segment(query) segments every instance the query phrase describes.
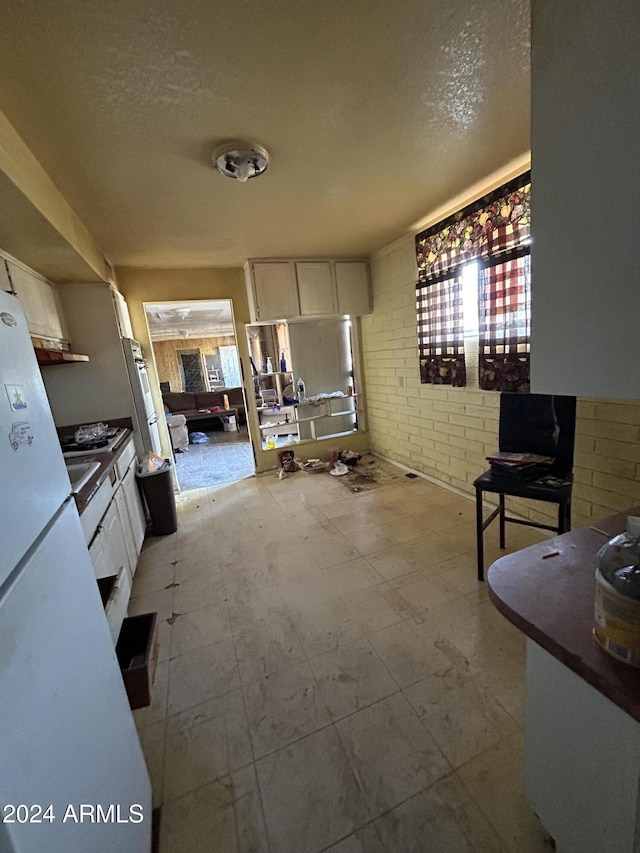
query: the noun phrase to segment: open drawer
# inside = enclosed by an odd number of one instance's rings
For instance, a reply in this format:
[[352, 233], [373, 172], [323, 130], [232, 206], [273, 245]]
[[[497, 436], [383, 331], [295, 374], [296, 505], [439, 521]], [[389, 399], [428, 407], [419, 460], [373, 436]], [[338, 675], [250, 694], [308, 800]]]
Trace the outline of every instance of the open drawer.
[[154, 679], [157, 660], [156, 632], [157, 628], [157, 612], [124, 618], [116, 646], [116, 651], [131, 709], [148, 706], [151, 701], [151, 689]]

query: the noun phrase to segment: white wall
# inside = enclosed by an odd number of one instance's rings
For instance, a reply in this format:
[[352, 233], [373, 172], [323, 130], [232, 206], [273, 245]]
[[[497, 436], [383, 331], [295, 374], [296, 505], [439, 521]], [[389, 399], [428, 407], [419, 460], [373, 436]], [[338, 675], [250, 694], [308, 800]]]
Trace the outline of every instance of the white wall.
[[532, 392], [607, 397], [640, 398], [640, 295], [637, 248], [640, 234], [640, 178], [639, 159], [640, 113], [640, 7], [632, 0], [564, 0], [560, 3], [532, 0]]

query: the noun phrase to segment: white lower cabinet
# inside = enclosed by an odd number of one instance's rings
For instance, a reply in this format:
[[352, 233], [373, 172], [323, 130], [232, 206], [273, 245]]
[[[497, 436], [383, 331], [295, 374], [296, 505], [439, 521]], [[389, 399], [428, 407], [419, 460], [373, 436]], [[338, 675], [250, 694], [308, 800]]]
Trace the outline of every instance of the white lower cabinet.
[[132, 579], [133, 577], [137, 562], [138, 554], [136, 551], [128, 510], [123, 490], [123, 485], [119, 484], [114, 496], [114, 499], [121, 527], [125, 552], [127, 556], [127, 568]]
[[[108, 598], [104, 601], [105, 611], [114, 642], [117, 640], [123, 620], [126, 615], [138, 558], [144, 538], [146, 522], [135, 479], [137, 461], [127, 447], [116, 464], [111, 480], [107, 479], [87, 506], [82, 518], [86, 537], [91, 537], [89, 553], [97, 580], [113, 579]], [[123, 458], [131, 462], [120, 480]], [[96, 517], [97, 510], [104, 510], [106, 498], [108, 504], [98, 524]]]
[[127, 508], [135, 552], [135, 557], [136, 561], [141, 550], [145, 535], [146, 529], [146, 520], [139, 493], [135, 475], [137, 464], [137, 460], [134, 459], [123, 480], [122, 489]]
[[100, 578], [112, 575], [117, 575], [123, 566], [129, 571], [129, 558], [125, 542], [125, 538], [117, 503], [117, 499], [113, 499], [110, 504], [102, 520], [99, 525], [89, 550], [93, 565], [96, 578]]

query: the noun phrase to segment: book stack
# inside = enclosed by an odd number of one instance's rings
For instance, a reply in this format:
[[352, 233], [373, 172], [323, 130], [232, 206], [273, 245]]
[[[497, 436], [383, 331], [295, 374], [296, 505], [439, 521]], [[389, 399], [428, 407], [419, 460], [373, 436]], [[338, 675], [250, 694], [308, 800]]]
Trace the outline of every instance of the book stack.
[[529, 481], [534, 480], [545, 474], [549, 473], [550, 466], [555, 462], [554, 458], [537, 454], [529, 453], [502, 452], [498, 451], [486, 457], [490, 464], [492, 472], [496, 475], [510, 480]]

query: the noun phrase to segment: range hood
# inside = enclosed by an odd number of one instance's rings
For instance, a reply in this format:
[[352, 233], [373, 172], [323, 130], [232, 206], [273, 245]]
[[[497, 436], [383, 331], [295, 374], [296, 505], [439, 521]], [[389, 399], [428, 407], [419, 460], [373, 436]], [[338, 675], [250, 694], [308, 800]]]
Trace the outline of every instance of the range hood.
[[90, 361], [87, 355], [70, 352], [70, 343], [68, 339], [55, 341], [48, 339], [37, 337], [32, 335], [31, 339], [38, 363], [40, 366], [50, 365], [65, 364]]
[[65, 350], [52, 349], [36, 346], [34, 348], [38, 364], [42, 366], [85, 362], [89, 362], [89, 356], [76, 353], [72, 353]]

